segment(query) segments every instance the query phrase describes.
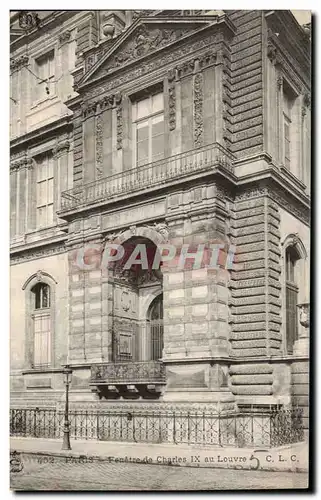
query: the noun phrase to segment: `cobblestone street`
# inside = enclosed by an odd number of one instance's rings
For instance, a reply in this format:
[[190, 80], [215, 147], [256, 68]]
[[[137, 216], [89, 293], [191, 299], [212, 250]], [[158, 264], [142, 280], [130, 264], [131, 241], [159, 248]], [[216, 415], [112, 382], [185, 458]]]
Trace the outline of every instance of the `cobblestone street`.
[[71, 462], [67, 462], [66, 458], [23, 456], [23, 471], [11, 474], [11, 489], [18, 490], [145, 490], [201, 490], [256, 489], [272, 489], [281, 487], [285, 489], [304, 488], [308, 487], [308, 475], [304, 473], [272, 472], [260, 471], [230, 470], [181, 467], [127, 463], [111, 463], [100, 461], [81, 463], [75, 459]]

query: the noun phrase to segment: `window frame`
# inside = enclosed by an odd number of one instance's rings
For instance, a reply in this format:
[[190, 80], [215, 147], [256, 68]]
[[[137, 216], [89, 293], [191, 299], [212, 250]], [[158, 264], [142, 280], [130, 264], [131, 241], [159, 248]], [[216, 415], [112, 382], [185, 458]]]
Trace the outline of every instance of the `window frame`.
[[[54, 156], [51, 150], [47, 150], [34, 157], [36, 173], [35, 174], [36, 180], [35, 203], [35, 207], [36, 211], [35, 216], [35, 226], [37, 231], [40, 230], [55, 226], [55, 173]], [[39, 202], [38, 187], [41, 184], [45, 184], [46, 188], [46, 202]], [[38, 215], [39, 209], [46, 209], [46, 221], [44, 225], [40, 224], [38, 221]], [[39, 169], [43, 167], [44, 163], [46, 170], [46, 176], [39, 180], [38, 177], [39, 173]], [[50, 181], [52, 182], [51, 195], [51, 201], [49, 201], [50, 197], [48, 191], [48, 185]], [[48, 207], [52, 206], [52, 217], [48, 221]], [[49, 162], [51, 161], [51, 167], [52, 171], [50, 177], [48, 174], [50, 170]], [[40, 160], [46, 159], [48, 160], [45, 163]]]
[[[285, 251], [285, 262], [286, 266], [285, 271], [285, 313], [286, 318], [285, 333], [286, 351], [288, 355], [293, 354], [293, 347], [295, 342], [298, 338], [299, 325], [298, 324], [298, 313], [297, 306], [299, 302], [299, 288], [297, 284], [297, 268], [300, 257], [295, 249], [294, 245], [288, 245]], [[289, 333], [289, 327], [290, 327], [288, 319], [289, 313], [289, 296], [295, 299], [294, 300], [295, 305], [292, 311], [292, 315], [294, 316], [295, 320], [294, 319], [295, 330], [293, 334]], [[291, 347], [289, 347], [290, 342], [289, 341], [290, 338], [292, 338], [293, 342]], [[288, 260], [288, 254], [290, 258]]]
[[[297, 233], [292, 233], [287, 235], [286, 235], [281, 243], [282, 251], [281, 281], [282, 283], [281, 297], [282, 301], [281, 315], [282, 319], [282, 339], [283, 353], [289, 356], [293, 356], [293, 351], [289, 352], [287, 341], [287, 291], [289, 290], [297, 293], [296, 302], [297, 300], [297, 305], [306, 300], [306, 280], [309, 276], [307, 259], [308, 255], [304, 245], [301, 239]], [[289, 279], [287, 269], [288, 264], [287, 259], [287, 253], [292, 251], [295, 261], [293, 280]], [[299, 312], [297, 308], [296, 315], [296, 319], [297, 333], [293, 345], [300, 335], [301, 327], [299, 320]]]
[[[32, 64], [33, 68], [33, 73], [37, 76], [29, 75], [36, 80], [35, 85], [32, 92], [32, 99], [31, 108], [49, 100], [57, 97], [57, 87], [55, 79], [57, 71], [57, 63], [56, 65], [57, 57], [57, 52], [56, 47], [50, 46], [46, 50], [34, 55]], [[39, 66], [37, 62], [52, 53], [53, 55], [53, 74], [48, 77], [47, 79], [49, 82], [50, 94], [44, 94], [41, 98], [39, 95], [39, 91], [40, 85], [45, 85], [45, 81], [41, 82], [36, 78], [40, 78], [38, 71]]]
[[[56, 309], [55, 305], [56, 285], [57, 283], [53, 277], [44, 271], [40, 271], [30, 276], [21, 289], [25, 291], [25, 369], [38, 370], [44, 371], [53, 369], [56, 365], [55, 356], [55, 313]], [[49, 323], [50, 325], [48, 345], [49, 359], [49, 363], [41, 365], [35, 363], [35, 319], [40, 318], [42, 316], [50, 317]], [[35, 304], [35, 297], [32, 289], [39, 283], [42, 283], [48, 286], [50, 290], [50, 302], [48, 307], [36, 309]]]
[[[283, 110], [283, 162], [285, 167], [290, 171], [291, 171], [291, 127], [292, 121], [291, 123], [291, 118], [287, 116], [285, 112]], [[285, 127], [287, 126], [288, 128], [288, 139], [286, 136], [285, 131]], [[286, 147], [286, 143], [288, 143], [288, 157], [287, 154]]]
[[[158, 88], [145, 93], [140, 97], [136, 96], [131, 99], [132, 115], [132, 127], [133, 149], [133, 162], [134, 168], [143, 168], [151, 163], [155, 163], [164, 159], [165, 157], [165, 112], [164, 91]], [[138, 125], [144, 122], [148, 122], [148, 161], [139, 165], [138, 156], [138, 140], [137, 133], [139, 129]], [[164, 141], [164, 149], [162, 157], [153, 160], [152, 145], [152, 138], [163, 135]], [[144, 116], [137, 118], [137, 104], [144, 100], [149, 100], [150, 112]], [[163, 134], [157, 134], [153, 136], [152, 132], [153, 120], [158, 117], [162, 117], [163, 129]], [[154, 96], [159, 94], [162, 94], [163, 104], [162, 110], [152, 112], [152, 100]]]

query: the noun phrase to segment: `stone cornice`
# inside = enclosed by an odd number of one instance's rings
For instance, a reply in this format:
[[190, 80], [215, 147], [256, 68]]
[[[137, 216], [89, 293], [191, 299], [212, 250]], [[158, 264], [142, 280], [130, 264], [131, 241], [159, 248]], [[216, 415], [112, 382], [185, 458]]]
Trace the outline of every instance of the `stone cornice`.
[[[194, 65], [196, 60], [202, 58], [204, 54], [210, 53], [220, 55], [213, 47], [213, 43], [219, 45], [216, 35], [210, 35], [201, 39], [191, 44], [184, 44], [181, 48], [174, 50], [174, 49], [167, 53], [159, 54], [159, 58], [131, 68], [131, 71], [123, 71], [121, 75], [113, 75], [113, 78], [104, 78], [105, 82], [96, 82], [97, 86], [92, 85], [92, 87], [84, 92], [83, 99], [88, 100], [119, 89], [121, 86], [132, 87], [134, 82], [141, 77], [153, 79], [155, 82], [160, 80], [165, 77], [166, 72], [176, 69], [177, 67], [181, 68], [189, 64]], [[214, 64], [218, 64], [220, 58], [217, 58]], [[180, 78], [185, 75], [179, 75]]]
[[10, 149], [11, 153], [21, 150], [25, 150], [34, 142], [39, 142], [39, 137], [44, 139], [51, 135], [53, 139], [55, 137], [60, 134], [60, 129], [65, 128], [72, 128], [72, 116], [68, 115], [55, 121], [43, 126], [36, 129], [26, 134], [13, 139], [10, 142]]
[[53, 238], [48, 242], [45, 243], [41, 240], [31, 245], [22, 245], [18, 248], [14, 248], [10, 249], [10, 263], [11, 265], [26, 261], [33, 260], [39, 258], [44, 258], [48, 256], [55, 255], [66, 251], [66, 247], [64, 242], [66, 241], [67, 237], [65, 234], [63, 237]]
[[[309, 226], [310, 216], [310, 201], [309, 197], [282, 175], [280, 171], [272, 166], [261, 172], [239, 178], [222, 168], [215, 168], [210, 172], [200, 173], [196, 179], [208, 177], [210, 175], [217, 179], [219, 183], [226, 182], [235, 193], [235, 199], [240, 201], [262, 196], [269, 196], [279, 204], [284, 210], [289, 211], [300, 220]], [[127, 203], [129, 192], [114, 199], [105, 201], [98, 204], [94, 207], [91, 205], [66, 209], [60, 212], [59, 216], [70, 221], [76, 216], [82, 215], [84, 218], [88, 212], [93, 210], [97, 213], [101, 213], [107, 207], [118, 206]], [[146, 189], [141, 192], [130, 193], [138, 200], [143, 196], [145, 201], [149, 198], [152, 202], [156, 195], [160, 196], [159, 187], [155, 190], [151, 188], [148, 193]], [[166, 190], [170, 189], [170, 185], [177, 184], [177, 182], [165, 184]], [[172, 212], [168, 212], [168, 217]]]
[[283, 45], [286, 51], [296, 55], [301, 64], [307, 68], [309, 67], [310, 47], [309, 38], [302, 26], [299, 25], [291, 11], [285, 10], [276, 10], [265, 13], [265, 17], [269, 28], [273, 33], [278, 33], [279, 43]]
[[302, 72], [302, 67], [292, 56], [281, 43], [276, 35], [269, 31], [269, 34], [267, 48], [267, 55], [271, 62], [275, 65], [281, 67], [287, 77], [294, 85], [299, 93], [306, 91], [310, 88], [310, 74], [308, 69]]

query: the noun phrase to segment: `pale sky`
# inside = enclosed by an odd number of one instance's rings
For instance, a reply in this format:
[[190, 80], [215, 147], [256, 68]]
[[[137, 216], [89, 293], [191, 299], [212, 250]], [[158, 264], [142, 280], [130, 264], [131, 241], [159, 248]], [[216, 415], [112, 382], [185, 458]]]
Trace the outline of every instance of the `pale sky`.
[[292, 12], [296, 18], [300, 25], [305, 24], [311, 22], [311, 11], [305, 10], [292, 10]]

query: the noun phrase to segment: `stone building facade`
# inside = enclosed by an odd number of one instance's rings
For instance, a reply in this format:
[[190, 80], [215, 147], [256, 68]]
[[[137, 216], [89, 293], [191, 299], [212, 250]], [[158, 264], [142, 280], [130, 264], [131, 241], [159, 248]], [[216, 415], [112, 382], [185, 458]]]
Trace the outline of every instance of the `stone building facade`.
[[[195, 406], [231, 409], [258, 406], [300, 404], [307, 418], [309, 353], [309, 290], [310, 96], [310, 30], [299, 25], [291, 11], [150, 11], [48, 11], [11, 16], [11, 316], [11, 405], [55, 407], [64, 399], [62, 368], [67, 362], [73, 369], [70, 403], [83, 408], [109, 404]], [[154, 255], [160, 245], [173, 244], [178, 249], [220, 241], [226, 249], [220, 269], [172, 265], [133, 273], [102, 268], [101, 259], [106, 244], [115, 241], [126, 249], [144, 243]], [[232, 266], [226, 266], [228, 248], [236, 248]]]

